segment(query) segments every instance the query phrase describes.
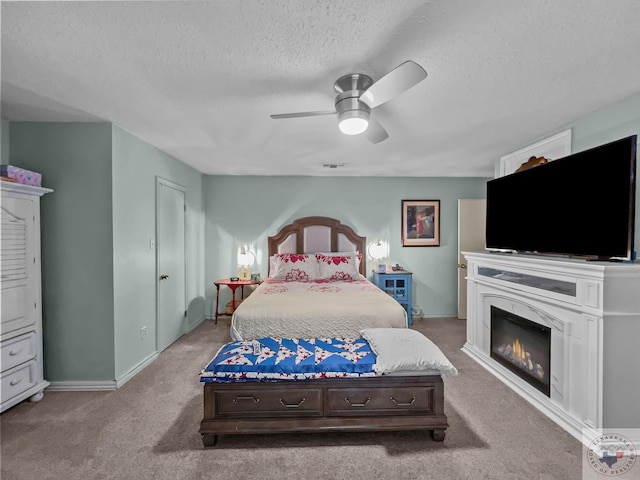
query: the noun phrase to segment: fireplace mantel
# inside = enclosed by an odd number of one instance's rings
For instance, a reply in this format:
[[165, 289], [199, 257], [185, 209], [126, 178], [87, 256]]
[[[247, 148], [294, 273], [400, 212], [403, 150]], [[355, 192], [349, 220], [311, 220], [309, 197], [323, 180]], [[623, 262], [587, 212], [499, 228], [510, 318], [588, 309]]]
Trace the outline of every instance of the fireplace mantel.
[[[594, 262], [576, 259], [495, 253], [478, 253], [464, 252], [468, 268], [467, 280], [468, 286], [467, 337], [463, 350], [502, 381], [578, 439], [582, 440], [583, 429], [618, 428], [640, 428], [640, 356], [636, 355], [640, 344], [640, 263]], [[551, 393], [548, 397], [490, 357], [490, 309], [492, 305], [551, 328]]]

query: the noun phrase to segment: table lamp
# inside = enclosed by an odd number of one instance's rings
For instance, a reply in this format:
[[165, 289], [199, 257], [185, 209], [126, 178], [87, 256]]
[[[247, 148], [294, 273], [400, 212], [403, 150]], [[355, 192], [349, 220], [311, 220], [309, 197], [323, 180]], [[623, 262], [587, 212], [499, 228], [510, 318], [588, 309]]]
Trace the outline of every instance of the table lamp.
[[243, 280], [251, 280], [251, 268], [255, 263], [256, 258], [254, 254], [243, 246], [238, 254], [237, 260], [238, 268], [238, 276]]

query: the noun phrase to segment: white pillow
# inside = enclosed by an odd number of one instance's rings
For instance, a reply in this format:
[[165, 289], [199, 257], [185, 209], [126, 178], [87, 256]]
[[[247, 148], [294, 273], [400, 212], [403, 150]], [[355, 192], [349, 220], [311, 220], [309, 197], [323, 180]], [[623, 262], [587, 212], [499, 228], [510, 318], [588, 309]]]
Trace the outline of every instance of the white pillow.
[[360, 280], [360, 275], [357, 264], [357, 254], [340, 256], [334, 255], [330, 256], [318, 253], [314, 255], [316, 256], [318, 265], [318, 277], [320, 280], [339, 281], [351, 281]]
[[421, 333], [415, 330], [402, 328], [373, 328], [363, 330], [359, 333], [369, 342], [372, 349], [377, 356], [377, 361], [373, 368], [378, 373], [387, 374], [402, 371], [413, 371], [418, 372], [422, 370], [436, 369], [441, 372], [442, 377], [454, 376], [458, 374], [457, 370], [435, 344]]
[[269, 259], [269, 278], [273, 278], [275, 274], [276, 270], [276, 255], [272, 255]]
[[318, 279], [318, 273], [317, 260], [315, 255], [303, 254], [296, 254], [279, 254], [275, 255], [276, 259], [275, 264], [275, 273], [270, 277], [277, 280], [292, 281], [312, 281]]

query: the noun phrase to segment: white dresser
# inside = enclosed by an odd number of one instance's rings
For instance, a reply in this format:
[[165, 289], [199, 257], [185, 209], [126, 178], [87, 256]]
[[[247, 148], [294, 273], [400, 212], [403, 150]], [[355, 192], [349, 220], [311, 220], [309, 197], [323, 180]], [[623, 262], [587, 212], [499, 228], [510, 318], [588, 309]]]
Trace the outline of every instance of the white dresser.
[[0, 413], [28, 398], [32, 401], [37, 401], [42, 398], [44, 390], [48, 385], [43, 376], [43, 355], [41, 287], [40, 234], [40, 196], [53, 191], [45, 188], [6, 182], [0, 182], [1, 200], [0, 206], [1, 226], [1, 257], [0, 261], [1, 287], [0, 360]]
[[[640, 362], [637, 343], [640, 336], [640, 263], [592, 262], [576, 259], [510, 254], [464, 252], [468, 265], [468, 292], [467, 337], [463, 350], [506, 384], [580, 441], [586, 429], [619, 428], [640, 428], [639, 390], [640, 380]], [[491, 357], [492, 307], [497, 307], [550, 329], [550, 395], [545, 395]]]

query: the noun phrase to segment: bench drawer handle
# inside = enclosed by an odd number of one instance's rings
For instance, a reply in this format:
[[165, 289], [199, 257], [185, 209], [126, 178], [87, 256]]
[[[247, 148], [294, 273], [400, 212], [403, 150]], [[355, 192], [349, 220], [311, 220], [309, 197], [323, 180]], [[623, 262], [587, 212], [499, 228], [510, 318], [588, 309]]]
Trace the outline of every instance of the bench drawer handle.
[[236, 402], [248, 400], [253, 401], [253, 403], [259, 403], [260, 401], [260, 399], [254, 396], [237, 396], [236, 399], [233, 400], [233, 403], [238, 403]]
[[367, 405], [371, 400], [371, 397], [368, 397], [364, 403], [352, 403], [349, 399], [348, 397], [344, 397], [344, 400], [349, 406], [354, 407], [363, 407]]
[[397, 401], [394, 397], [390, 397], [390, 399], [395, 405], [400, 406], [409, 406], [413, 404], [415, 402], [416, 398], [414, 395], [411, 400], [407, 403], [401, 403]]
[[18, 384], [23, 380], [21, 379], [14, 379], [10, 381], [10, 386], [14, 386]]
[[286, 408], [297, 408], [301, 406], [306, 400], [307, 399], [303, 397], [299, 403], [295, 404], [287, 404], [283, 399], [279, 399], [279, 402]]

